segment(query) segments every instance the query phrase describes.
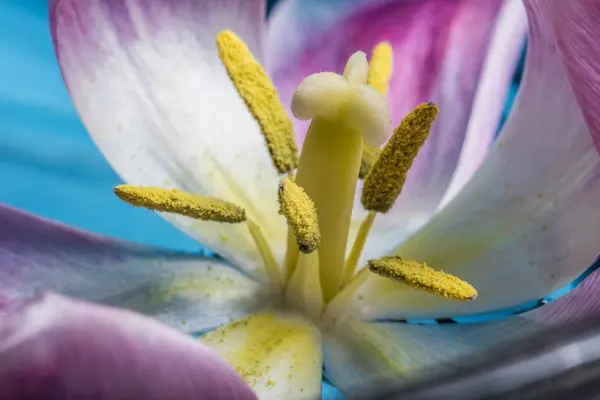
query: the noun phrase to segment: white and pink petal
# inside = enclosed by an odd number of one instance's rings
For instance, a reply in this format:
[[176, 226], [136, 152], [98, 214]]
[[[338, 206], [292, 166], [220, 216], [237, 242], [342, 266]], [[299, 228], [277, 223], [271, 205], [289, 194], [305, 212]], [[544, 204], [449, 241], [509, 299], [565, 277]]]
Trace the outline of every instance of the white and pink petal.
[[[215, 42], [216, 34], [223, 29], [230, 29], [239, 35], [258, 59], [262, 59], [263, 47], [265, 0], [154, 1], [136, 0], [93, 0], [82, 2], [75, 0], [52, 0], [50, 4], [50, 19], [56, 54], [70, 94], [84, 124], [95, 142], [121, 177], [130, 184], [175, 188], [196, 194], [218, 197], [239, 204], [262, 229], [269, 242], [274, 246], [277, 257], [282, 257], [286, 225], [277, 216], [276, 194], [278, 177], [257, 124], [238, 95], [219, 60]], [[200, 222], [188, 218], [169, 215], [166, 218], [205, 245], [249, 271], [255, 272], [263, 267], [246, 226]]]
[[[424, 224], [437, 209], [451, 183], [454, 191], [468, 180], [481, 161], [495, 134], [508, 88], [508, 82], [517, 63], [525, 35], [525, 17], [519, 2], [496, 0], [483, 2], [476, 0], [377, 1], [303, 2], [291, 0], [276, 8], [270, 21], [267, 51], [267, 64], [284, 101], [290, 101], [294, 90], [305, 75], [326, 70], [341, 72], [347, 57], [359, 49], [369, 54], [374, 46], [381, 41], [389, 41], [394, 49], [394, 68], [388, 97], [393, 124], [397, 124], [404, 115], [421, 102], [434, 101], [440, 106], [440, 112], [430, 138], [410, 171], [402, 194], [391, 211], [377, 218], [371, 231], [360, 265], [368, 258], [390, 250]], [[358, 187], [351, 240], [365, 215], [359, 200], [361, 191]], [[296, 126], [299, 140], [303, 140], [306, 127]], [[478, 112], [479, 119], [471, 119], [474, 111]], [[287, 39], [291, 30], [293, 39]]]
[[[600, 238], [600, 214], [597, 210], [600, 199], [600, 158], [581, 110], [594, 105], [578, 103], [573, 92], [573, 80], [590, 78], [584, 74], [568, 76], [554, 38], [557, 33], [550, 24], [547, 1], [533, 0], [526, 3], [530, 25], [529, 51], [523, 84], [512, 113], [493, 149], [476, 175], [456, 198], [423, 228], [395, 251], [403, 257], [423, 262], [468, 281], [478, 289], [479, 297], [471, 302], [445, 300], [375, 276], [366, 284], [353, 303], [369, 317], [416, 318], [440, 318], [499, 310], [543, 297], [565, 286], [587, 269], [598, 257]], [[577, 22], [584, 24], [598, 16], [590, 11], [586, 15], [589, 20]], [[595, 54], [589, 54], [588, 62], [595, 65]]]

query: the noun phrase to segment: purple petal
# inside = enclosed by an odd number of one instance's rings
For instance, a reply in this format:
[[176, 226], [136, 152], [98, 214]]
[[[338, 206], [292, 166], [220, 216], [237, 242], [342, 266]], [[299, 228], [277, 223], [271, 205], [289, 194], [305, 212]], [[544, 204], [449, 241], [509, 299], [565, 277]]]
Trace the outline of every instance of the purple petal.
[[58, 295], [47, 294], [10, 309], [0, 317], [0, 394], [3, 399], [80, 399], [84, 398], [103, 399], [255, 399], [253, 392], [231, 368], [206, 346], [195, 340], [143, 316], [130, 312], [72, 300]]
[[[545, 306], [538, 309], [533, 312], [524, 314], [524, 317], [531, 318], [549, 325], [562, 325], [579, 322], [588, 318], [600, 316], [600, 270], [596, 270], [589, 275], [585, 280], [567, 294]], [[595, 262], [600, 263], [600, 259]]]
[[568, 76], [576, 97], [590, 130], [596, 146], [600, 152], [600, 42], [598, 38], [598, 26], [600, 26], [600, 2], [586, 0], [582, 1], [548, 1], [549, 18], [554, 29], [559, 50], [562, 54]]
[[195, 331], [213, 327], [228, 321], [232, 317], [243, 316], [259, 307], [267, 300], [260, 285], [223, 262], [196, 255], [170, 252], [165, 250], [112, 239], [85, 232], [56, 223], [4, 206], [0, 205], [0, 301], [0, 307], [11, 300], [28, 297], [41, 290], [49, 290], [88, 300], [129, 308], [144, 313], [185, 331]]
[[[123, 180], [130, 184], [174, 188], [195, 194], [218, 197], [235, 203], [244, 208], [251, 219], [259, 223], [265, 236], [275, 250], [275, 257], [283, 258], [286, 234], [285, 221], [277, 216], [277, 187], [279, 179], [258, 126], [235, 89], [220, 60], [215, 42], [217, 33], [223, 29], [230, 29], [241, 37], [259, 60], [262, 56], [265, 19], [265, 0], [85, 0], [58, 0], [50, 4], [51, 29], [60, 67], [71, 97], [91, 137]], [[245, 269], [259, 274], [263, 272], [263, 262], [244, 224], [213, 224], [171, 214], [162, 215], [203, 244]]]
[[522, 87], [514, 108], [495, 146], [473, 178], [450, 204], [396, 250], [402, 257], [423, 262], [464, 279], [477, 288], [479, 295], [476, 300], [468, 302], [450, 301], [379, 278], [372, 278], [355, 304], [372, 318], [439, 318], [494, 311], [543, 298], [570, 283], [588, 268], [598, 257], [600, 238], [600, 212], [600, 158], [570, 84], [560, 55], [557, 50], [553, 28], [549, 22], [547, 1], [526, 1], [530, 23], [529, 50]]
[[[268, 66], [284, 100], [288, 101], [302, 78], [308, 74], [325, 70], [342, 71], [348, 56], [358, 49], [370, 53], [376, 43], [385, 40], [392, 42], [396, 59], [389, 97], [392, 118], [395, 123], [418, 103], [435, 100], [441, 110], [430, 138], [412, 167], [402, 194], [390, 212], [376, 219], [360, 263], [391, 249], [421, 226], [430, 218], [445, 196], [445, 203], [468, 181], [481, 162], [495, 134], [514, 67], [520, 54], [525, 36], [526, 19], [520, 2], [465, 0], [381, 1], [372, 2], [349, 0], [327, 2], [290, 0], [276, 9], [270, 22], [267, 51]], [[358, 202], [359, 207], [355, 208], [353, 225], [357, 227], [365, 216]], [[297, 131], [301, 141], [306, 128], [298, 126]]]
[[[389, 94], [390, 107], [393, 123], [397, 124], [404, 115], [419, 103], [432, 100], [439, 105], [441, 111], [431, 136], [411, 172], [405, 191], [417, 191], [422, 203], [424, 197], [437, 204], [449, 184], [460, 155], [484, 62], [502, 4], [502, 0], [426, 0], [422, 1], [397, 1], [371, 5], [364, 2], [348, 2], [332, 2], [326, 5], [315, 2], [304, 3], [292, 1], [276, 10], [270, 25], [267, 53], [268, 66], [285, 102], [289, 102], [293, 91], [305, 75], [325, 70], [341, 72], [349, 55], [358, 50], [365, 51], [368, 55], [377, 42], [387, 40], [393, 45], [396, 61]], [[505, 75], [511, 74], [522, 46], [520, 41], [501, 40], [489, 52], [500, 81], [506, 83]], [[495, 110], [485, 122], [486, 130], [479, 133], [483, 152], [493, 136], [501, 108], [497, 104], [508, 89], [500, 84], [478, 99]], [[499, 28], [496, 33], [505, 37], [510, 34], [522, 40], [524, 36], [522, 23], [509, 33]], [[354, 11], [350, 16], [347, 11], [340, 16], [335, 15], [341, 7], [342, 3]], [[497, 52], [504, 53], [505, 57], [492, 57]], [[302, 142], [305, 130], [297, 132]], [[317, 10], [322, 15], [318, 18], [310, 8]], [[290, 43], [287, 37], [296, 37]], [[316, 17], [311, 20], [305, 14]]]

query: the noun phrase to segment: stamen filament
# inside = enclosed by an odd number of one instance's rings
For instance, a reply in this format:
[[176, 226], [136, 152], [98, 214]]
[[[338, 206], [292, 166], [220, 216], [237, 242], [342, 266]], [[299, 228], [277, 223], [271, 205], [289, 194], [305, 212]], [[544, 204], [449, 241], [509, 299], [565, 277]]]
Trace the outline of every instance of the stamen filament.
[[259, 226], [251, 220], [247, 220], [246, 223], [249, 229], [251, 235], [264, 262], [267, 275], [271, 284], [278, 289], [282, 289], [282, 282], [278, 264]]
[[361, 167], [359, 173], [359, 179], [364, 179], [381, 153], [381, 149], [376, 146], [370, 146], [363, 142], [363, 146], [361, 162]]
[[319, 276], [319, 262], [318, 251], [308, 254], [301, 254], [299, 258], [298, 267], [295, 271], [285, 292], [285, 302], [291, 308], [296, 309], [316, 321], [320, 318], [323, 308], [323, 304], [322, 291]]
[[342, 315], [347, 307], [351, 302], [354, 296], [360, 287], [367, 282], [368, 279], [373, 276], [369, 268], [364, 268], [359, 271], [335, 297], [328, 305], [323, 316], [323, 321], [336, 322], [331, 319], [339, 319]]
[[344, 273], [344, 286], [354, 277], [358, 262], [370, 230], [376, 216], [376, 212], [370, 211], [362, 222], [352, 247], [350, 254], [347, 258]]
[[285, 282], [288, 283], [293, 275], [298, 262], [299, 256], [299, 249], [296, 243], [295, 238], [290, 228], [288, 228], [287, 247], [286, 253], [284, 261], [285, 278]]

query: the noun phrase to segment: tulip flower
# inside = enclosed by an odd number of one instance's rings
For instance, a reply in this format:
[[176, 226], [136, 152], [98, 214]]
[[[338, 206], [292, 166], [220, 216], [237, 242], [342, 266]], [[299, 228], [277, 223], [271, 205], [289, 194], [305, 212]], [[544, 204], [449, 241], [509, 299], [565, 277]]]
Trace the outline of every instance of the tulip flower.
[[[59, 64], [75, 106], [94, 141], [126, 183], [113, 189], [127, 203], [160, 212], [164, 217], [223, 257], [210, 259], [120, 242], [67, 228], [2, 207], [2, 293], [9, 301], [42, 289], [136, 310], [186, 332], [204, 333], [199, 339], [223, 356], [260, 398], [313, 398], [320, 394], [322, 373], [343, 392], [401, 378], [460, 357], [474, 357], [491, 345], [596, 313], [594, 275], [568, 295], [547, 306], [511, 318], [475, 324], [410, 325], [405, 320], [428, 319], [447, 322], [543, 299], [581, 276], [597, 260], [600, 235], [600, 169], [597, 103], [599, 7], [592, 1], [525, 0], [529, 45], [524, 81], [513, 110], [497, 141], [492, 143], [510, 70], [518, 57], [525, 14], [519, 1], [452, 0], [349, 2], [354, 8], [341, 12], [336, 1], [312, 14], [298, 12], [301, 1], [284, 2], [266, 27], [263, 0], [154, 1], [56, 0], [50, 2], [52, 32]], [[312, 0], [305, 10], [319, 10]]]

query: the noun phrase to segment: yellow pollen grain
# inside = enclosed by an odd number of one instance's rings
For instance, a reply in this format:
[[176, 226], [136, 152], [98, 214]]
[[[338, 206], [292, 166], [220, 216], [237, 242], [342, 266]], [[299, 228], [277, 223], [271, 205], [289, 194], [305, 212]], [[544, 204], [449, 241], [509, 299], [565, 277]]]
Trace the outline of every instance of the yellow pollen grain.
[[374, 47], [369, 65], [367, 83], [376, 89], [384, 96], [386, 96], [389, 88], [389, 82], [392, 74], [393, 66], [393, 49], [389, 42], [381, 42]]
[[379, 156], [381, 149], [375, 146], [369, 146], [363, 142], [363, 147], [361, 159], [361, 164], [359, 172], [359, 178], [364, 179]]
[[216, 198], [202, 196], [189, 194], [175, 189], [170, 190], [161, 188], [125, 185], [120, 185], [113, 188], [114, 193], [122, 200], [136, 207], [141, 207], [152, 210], [182, 215], [193, 218], [202, 220], [233, 223], [239, 223], [246, 220], [246, 214], [244, 209], [232, 203]]
[[416, 156], [428, 137], [433, 123], [438, 113], [438, 107], [432, 103], [426, 103], [418, 106], [404, 118], [397, 128], [365, 178], [361, 201], [366, 210], [384, 213], [390, 209], [402, 190], [408, 172], [411, 167]]
[[238, 93], [260, 126], [273, 162], [279, 173], [287, 173], [297, 167], [298, 161], [298, 149], [296, 143], [292, 124], [272, 82], [262, 67], [255, 59], [242, 40], [230, 30], [223, 30], [217, 35], [216, 42], [219, 52], [219, 57]]
[[278, 199], [280, 207], [279, 213], [285, 217], [290, 228], [296, 239], [300, 251], [304, 253], [310, 253], [316, 250], [320, 243], [321, 237], [318, 220], [317, 211], [313, 202], [302, 188], [286, 177], [280, 183], [278, 193]]
[[432, 269], [426, 265], [392, 256], [370, 261], [368, 263], [370, 271], [378, 275], [385, 277], [404, 283], [417, 289], [423, 290], [441, 296], [452, 299], [461, 300], [474, 300], [477, 296], [477, 292], [475, 288], [468, 283], [452, 275]]

